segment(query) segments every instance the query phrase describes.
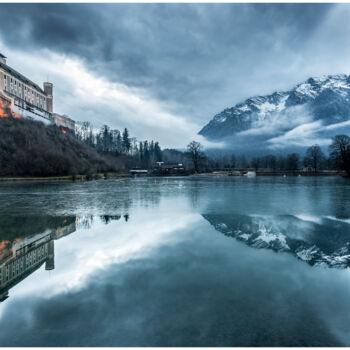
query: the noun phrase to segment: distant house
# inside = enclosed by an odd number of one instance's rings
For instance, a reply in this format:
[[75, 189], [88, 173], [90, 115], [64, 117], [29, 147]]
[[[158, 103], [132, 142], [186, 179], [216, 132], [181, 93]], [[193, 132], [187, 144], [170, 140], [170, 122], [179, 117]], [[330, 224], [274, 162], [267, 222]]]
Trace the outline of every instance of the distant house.
[[53, 113], [52, 116], [52, 121], [55, 125], [75, 131], [75, 121], [70, 118], [66, 115], [63, 115], [63, 116], [56, 113]]
[[130, 169], [129, 172], [132, 176], [133, 175], [144, 176], [148, 174], [148, 170], [147, 169], [133, 168], [135, 169]]
[[153, 170], [153, 174], [158, 175], [188, 175], [184, 166], [182, 163], [171, 163], [161, 162], [157, 162], [156, 165]]
[[306, 167], [302, 168], [302, 171], [305, 172], [314, 172], [317, 170], [315, 168], [311, 167]]

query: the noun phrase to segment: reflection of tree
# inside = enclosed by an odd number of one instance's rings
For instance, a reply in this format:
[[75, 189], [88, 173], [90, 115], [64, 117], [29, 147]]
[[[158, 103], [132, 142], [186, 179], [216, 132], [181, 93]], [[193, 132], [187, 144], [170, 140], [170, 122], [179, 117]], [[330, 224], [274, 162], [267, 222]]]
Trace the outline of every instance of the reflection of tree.
[[201, 191], [202, 181], [198, 179], [194, 179], [190, 184], [189, 190], [188, 192], [190, 201], [193, 208], [197, 208], [198, 207]]
[[0, 240], [12, 240], [18, 238], [18, 234], [22, 236], [20, 237], [33, 235], [46, 230], [51, 230], [66, 226], [76, 222], [76, 216], [54, 216], [42, 215], [28, 216], [6, 215], [0, 215]]
[[109, 224], [111, 221], [118, 220], [121, 218], [121, 215], [117, 214], [119, 215], [106, 215], [100, 216], [101, 221], [106, 224]]
[[334, 217], [338, 219], [350, 219], [350, 198], [349, 191], [344, 190], [344, 186], [338, 186], [334, 188], [332, 188], [332, 196], [335, 196], [337, 200], [333, 204], [331, 207], [333, 212]]
[[88, 215], [86, 216], [81, 216], [77, 217], [76, 222], [77, 228], [88, 229], [90, 229], [93, 223], [93, 221], [94, 217], [92, 215]]

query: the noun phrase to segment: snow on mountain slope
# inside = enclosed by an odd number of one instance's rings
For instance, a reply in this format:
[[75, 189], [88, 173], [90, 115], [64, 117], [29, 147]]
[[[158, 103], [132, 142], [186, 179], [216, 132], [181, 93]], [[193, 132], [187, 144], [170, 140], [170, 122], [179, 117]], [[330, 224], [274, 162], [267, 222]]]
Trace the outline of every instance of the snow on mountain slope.
[[208, 139], [219, 140], [237, 138], [242, 142], [252, 140], [252, 136], [259, 137], [259, 144], [264, 143], [264, 147], [271, 148], [285, 147], [286, 145], [307, 146], [314, 143], [319, 143], [323, 145], [329, 144], [331, 134], [336, 133], [343, 128], [350, 126], [350, 76], [344, 75], [331, 75], [318, 78], [311, 78], [289, 91], [283, 92], [276, 92], [271, 95], [253, 97], [224, 110], [216, 115], [199, 133]]

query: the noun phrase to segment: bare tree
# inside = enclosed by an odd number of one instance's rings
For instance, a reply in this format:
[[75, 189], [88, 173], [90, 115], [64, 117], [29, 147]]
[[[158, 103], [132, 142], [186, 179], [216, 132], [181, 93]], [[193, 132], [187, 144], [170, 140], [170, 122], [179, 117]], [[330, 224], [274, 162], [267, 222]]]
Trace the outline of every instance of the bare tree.
[[189, 143], [187, 147], [188, 153], [193, 163], [193, 165], [196, 173], [199, 169], [199, 163], [201, 156], [202, 150], [202, 146], [199, 142], [193, 141]]
[[333, 139], [332, 143], [329, 147], [330, 154], [330, 158], [333, 164], [337, 167], [343, 169], [347, 172], [348, 175], [350, 175], [350, 137], [346, 135], [336, 135]]
[[321, 149], [319, 145], [315, 144], [307, 149], [306, 154], [306, 158], [303, 164], [307, 164], [313, 167], [316, 173], [320, 168], [325, 159], [325, 156]]
[[299, 164], [299, 154], [295, 153], [292, 153], [287, 155], [286, 166], [287, 170], [293, 171], [298, 170]]

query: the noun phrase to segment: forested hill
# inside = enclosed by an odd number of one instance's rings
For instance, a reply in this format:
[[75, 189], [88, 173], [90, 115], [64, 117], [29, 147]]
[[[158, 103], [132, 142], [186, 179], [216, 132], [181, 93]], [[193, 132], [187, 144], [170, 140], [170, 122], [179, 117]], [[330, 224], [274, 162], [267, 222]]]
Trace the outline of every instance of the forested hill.
[[116, 171], [119, 167], [115, 158], [98, 154], [97, 151], [77, 139], [73, 134], [68, 133], [63, 133], [61, 129], [56, 126], [52, 125], [47, 126], [40, 122], [30, 120], [9, 118], [0, 118], [0, 176], [50, 176], [84, 174], [112, 171]]

